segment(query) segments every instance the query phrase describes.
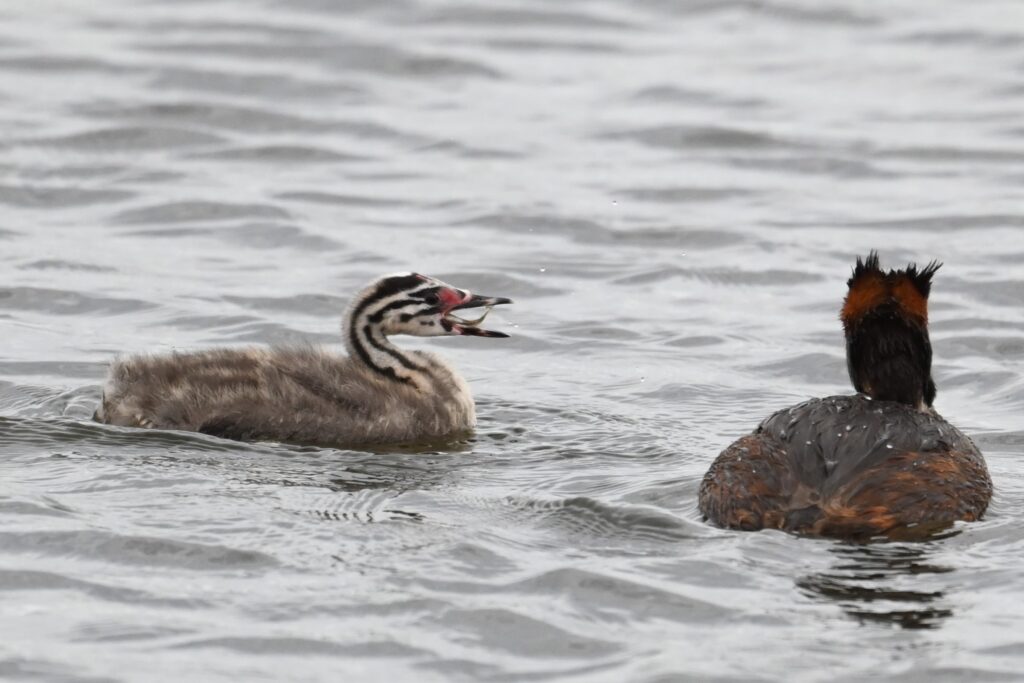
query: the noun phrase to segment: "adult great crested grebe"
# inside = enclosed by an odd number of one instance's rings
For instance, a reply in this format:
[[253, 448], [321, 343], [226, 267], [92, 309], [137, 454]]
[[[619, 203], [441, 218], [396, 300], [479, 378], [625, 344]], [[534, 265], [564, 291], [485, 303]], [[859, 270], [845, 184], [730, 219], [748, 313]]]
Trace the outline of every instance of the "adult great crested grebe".
[[[366, 287], [350, 304], [342, 327], [349, 358], [312, 346], [212, 350], [157, 356], [133, 356], [113, 362], [95, 420], [116, 425], [193, 431], [239, 440], [265, 440], [337, 446], [409, 441], [452, 434], [471, 428], [475, 423], [475, 407], [469, 388], [458, 373], [433, 353], [400, 350], [386, 339], [390, 335], [507, 337], [504, 333], [479, 328], [490, 306], [511, 303], [509, 299], [475, 295], [422, 275], [411, 273], [383, 277]], [[455, 310], [488, 307], [476, 321], [456, 317]]]
[[753, 433], [736, 441], [720, 454], [702, 480], [698, 504], [705, 518], [720, 526], [748, 530], [774, 528], [802, 534], [853, 539], [923, 535], [948, 526], [957, 520], [974, 521], [982, 516], [991, 497], [992, 485], [983, 457], [971, 440], [931, 409], [937, 391], [931, 376], [932, 353], [927, 326], [927, 304], [932, 277], [941, 265], [935, 262], [920, 270], [913, 264], [902, 270], [881, 271], [876, 251], [865, 260], [857, 259], [840, 316], [844, 327], [849, 375], [858, 394], [815, 399], [770, 415]]

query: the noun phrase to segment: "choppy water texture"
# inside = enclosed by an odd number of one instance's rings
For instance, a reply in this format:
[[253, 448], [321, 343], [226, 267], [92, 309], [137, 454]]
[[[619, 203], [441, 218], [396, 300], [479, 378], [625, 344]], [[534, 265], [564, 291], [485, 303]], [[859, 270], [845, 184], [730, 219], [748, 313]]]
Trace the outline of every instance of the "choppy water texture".
[[[1024, 335], [1024, 8], [1019, 2], [706, 2], [398, 0], [394, 1], [44, 2], [6, 3], [0, 20], [0, 679], [53, 681], [462, 680], [694, 681], [1018, 680], [1024, 668], [1024, 477]], [[997, 492], [987, 520], [928, 543], [857, 546], [764, 533], [728, 533], [702, 525], [694, 503], [699, 479], [716, 452], [775, 409], [811, 396], [848, 391], [837, 312], [853, 257], [873, 246], [888, 264], [941, 258], [932, 309], [939, 411], [977, 439], [989, 462]], [[413, 341], [446, 354], [469, 379], [479, 400], [479, 430], [465, 442], [371, 453], [228, 442], [202, 436], [112, 428], [89, 423], [106, 364], [115, 353], [307, 340], [335, 344], [340, 313], [353, 289], [379, 274], [410, 268], [518, 302], [491, 318], [514, 338]]]

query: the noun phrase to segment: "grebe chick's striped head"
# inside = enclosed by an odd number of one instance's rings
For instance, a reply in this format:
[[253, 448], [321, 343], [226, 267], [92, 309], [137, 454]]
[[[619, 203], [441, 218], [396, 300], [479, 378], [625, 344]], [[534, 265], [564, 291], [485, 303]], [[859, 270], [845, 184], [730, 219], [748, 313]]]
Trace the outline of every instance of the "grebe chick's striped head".
[[[508, 337], [505, 333], [483, 329], [479, 326], [487, 316], [493, 306], [512, 303], [509, 298], [478, 295], [452, 286], [437, 279], [415, 273], [403, 273], [382, 277], [368, 286], [353, 300], [346, 317], [346, 328], [365, 334], [429, 336], [453, 336], [460, 335], [499, 338]], [[474, 319], [462, 318], [456, 311], [483, 308], [483, 312]]]
[[931, 407], [936, 395], [936, 388], [931, 375], [932, 351], [928, 330], [928, 302], [933, 276], [942, 264], [935, 261], [920, 269], [913, 263], [902, 269], [881, 270], [877, 252], [871, 251], [866, 259], [857, 258], [840, 315], [846, 338], [848, 372], [856, 390], [878, 400], [895, 401], [912, 405], [925, 412]]

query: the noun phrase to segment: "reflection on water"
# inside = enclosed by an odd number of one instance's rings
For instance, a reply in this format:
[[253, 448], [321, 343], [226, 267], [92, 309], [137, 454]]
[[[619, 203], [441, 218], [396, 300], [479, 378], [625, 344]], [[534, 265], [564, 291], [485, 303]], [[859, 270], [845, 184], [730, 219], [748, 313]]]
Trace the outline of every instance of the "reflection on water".
[[928, 544], [900, 544], [878, 543], [865, 545], [834, 545], [829, 550], [838, 560], [829, 570], [800, 578], [795, 584], [806, 594], [839, 605], [844, 612], [859, 621], [886, 624], [908, 629], [937, 629], [954, 613], [943, 591], [922, 589], [922, 584], [927, 585], [927, 575], [953, 573], [954, 567], [932, 563], [933, 548]]

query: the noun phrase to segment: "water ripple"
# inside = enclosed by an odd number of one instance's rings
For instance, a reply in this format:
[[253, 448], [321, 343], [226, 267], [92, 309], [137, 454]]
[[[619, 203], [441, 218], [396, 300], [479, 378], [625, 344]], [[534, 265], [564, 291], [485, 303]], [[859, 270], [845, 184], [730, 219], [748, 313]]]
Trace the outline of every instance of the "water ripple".
[[170, 149], [182, 149], [223, 143], [224, 139], [215, 135], [187, 129], [164, 127], [118, 127], [85, 132], [71, 135], [33, 140], [30, 144], [80, 151], [105, 152], [125, 152]]
[[206, 201], [185, 201], [167, 203], [120, 212], [114, 216], [114, 221], [125, 224], [148, 224], [235, 220], [236, 219], [290, 219], [288, 212], [275, 206], [260, 204], [246, 204]]
[[76, 187], [50, 187], [34, 185], [0, 185], [0, 203], [16, 207], [46, 209], [56, 204], [65, 207], [115, 203], [127, 200], [135, 196], [133, 192], [113, 190], [93, 190]]
[[253, 568], [275, 563], [273, 558], [255, 551], [152, 537], [128, 536], [98, 531], [62, 531], [21, 533], [15, 532], [0, 532], [0, 537], [7, 553], [40, 555], [51, 557], [68, 557], [119, 564], [137, 564], [201, 570], [231, 570], [241, 568]]

